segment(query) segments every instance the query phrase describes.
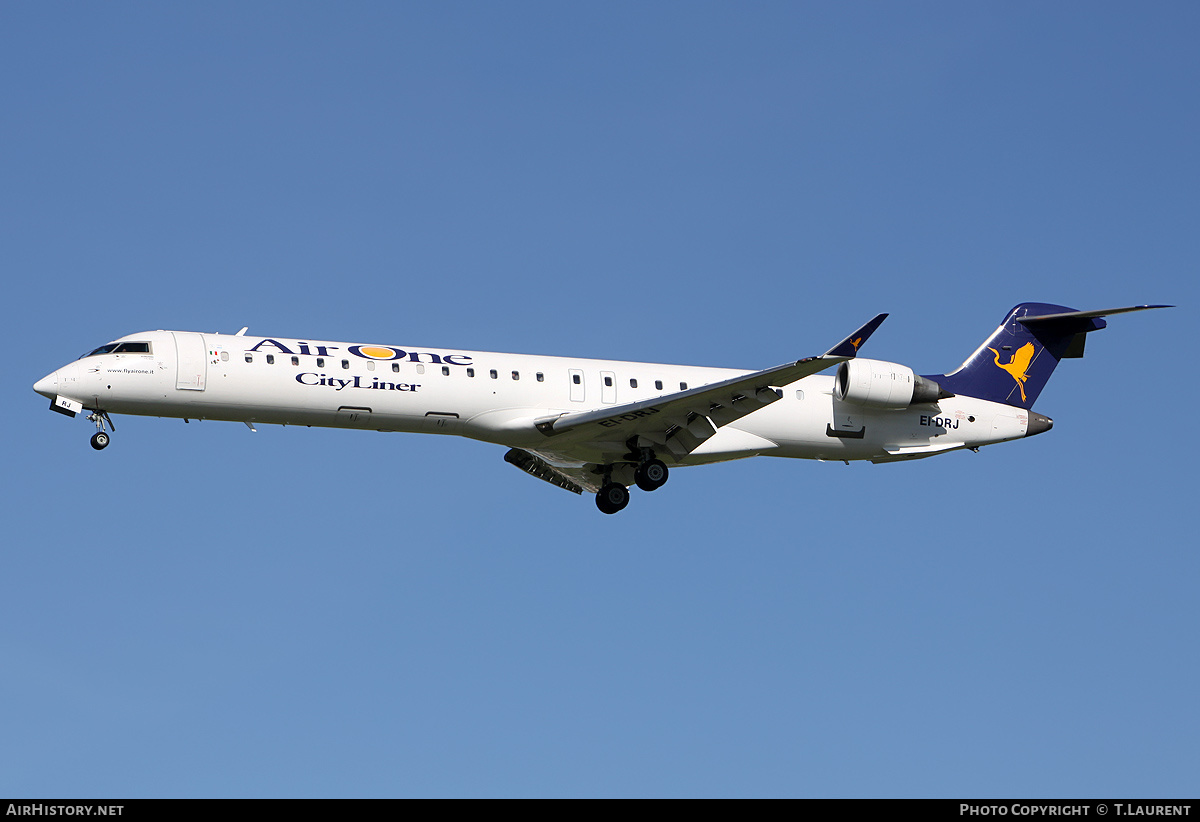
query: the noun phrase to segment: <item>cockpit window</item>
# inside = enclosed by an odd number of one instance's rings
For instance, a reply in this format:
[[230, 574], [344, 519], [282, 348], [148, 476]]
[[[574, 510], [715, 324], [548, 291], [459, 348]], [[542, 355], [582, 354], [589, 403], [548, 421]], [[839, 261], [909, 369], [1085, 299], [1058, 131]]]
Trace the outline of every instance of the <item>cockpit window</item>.
[[150, 354], [150, 343], [146, 342], [111, 342], [85, 355], [79, 357], [80, 361], [88, 356], [99, 356], [102, 354]]
[[151, 353], [150, 342], [120, 342], [118, 343], [110, 343], [100, 347], [81, 357], [83, 358], [112, 353], [148, 354]]

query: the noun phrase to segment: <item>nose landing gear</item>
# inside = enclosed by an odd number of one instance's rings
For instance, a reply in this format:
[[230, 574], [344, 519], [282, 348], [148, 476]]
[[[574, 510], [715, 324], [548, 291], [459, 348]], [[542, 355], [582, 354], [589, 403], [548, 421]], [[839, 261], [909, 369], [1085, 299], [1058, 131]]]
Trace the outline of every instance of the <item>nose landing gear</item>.
[[87, 420], [95, 422], [98, 430], [92, 437], [90, 441], [91, 447], [96, 450], [102, 450], [107, 447], [110, 441], [109, 435], [105, 430], [106, 422], [108, 428], [115, 431], [115, 426], [106, 411], [97, 410], [87, 416]]

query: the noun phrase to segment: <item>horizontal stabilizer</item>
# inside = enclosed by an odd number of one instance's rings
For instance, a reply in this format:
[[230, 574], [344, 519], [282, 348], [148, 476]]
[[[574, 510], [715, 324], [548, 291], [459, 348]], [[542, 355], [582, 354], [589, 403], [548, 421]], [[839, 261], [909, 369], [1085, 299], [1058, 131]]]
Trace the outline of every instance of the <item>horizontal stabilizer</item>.
[[1020, 322], [1027, 326], [1033, 324], [1072, 319], [1088, 319], [1109, 316], [1117, 314], [1154, 309], [1175, 307], [1167, 305], [1144, 305], [1128, 307], [1089, 311], [1073, 311], [1033, 316], [1027, 316], [1020, 318]]

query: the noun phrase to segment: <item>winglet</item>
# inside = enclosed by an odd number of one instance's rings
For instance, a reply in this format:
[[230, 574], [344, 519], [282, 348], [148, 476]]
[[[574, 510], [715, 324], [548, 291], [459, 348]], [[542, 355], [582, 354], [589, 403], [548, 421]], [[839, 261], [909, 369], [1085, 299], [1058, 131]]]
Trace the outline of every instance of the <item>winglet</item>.
[[829, 357], [839, 357], [854, 358], [861, 344], [866, 341], [889, 315], [882, 312], [827, 352], [824, 356]]

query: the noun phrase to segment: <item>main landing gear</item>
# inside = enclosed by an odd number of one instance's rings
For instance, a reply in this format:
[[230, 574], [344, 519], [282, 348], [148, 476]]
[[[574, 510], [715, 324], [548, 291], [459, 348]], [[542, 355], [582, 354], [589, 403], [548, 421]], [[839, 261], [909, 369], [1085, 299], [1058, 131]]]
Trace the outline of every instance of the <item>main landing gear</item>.
[[[634, 484], [642, 490], [648, 492], [656, 490], [665, 484], [669, 475], [668, 467], [664, 463], [653, 456], [653, 452], [643, 451], [643, 459], [633, 471]], [[596, 503], [599, 510], [606, 514], [614, 514], [624, 509], [629, 503], [630, 495], [627, 485], [612, 480], [613, 466], [608, 466], [605, 473], [605, 481], [596, 497]], [[627, 472], [629, 466], [623, 466]]]
[[618, 483], [609, 482], [602, 487], [596, 496], [596, 504], [600, 511], [606, 514], [615, 514], [626, 507], [630, 499], [629, 491], [625, 486]]
[[656, 490], [665, 484], [669, 475], [668, 468], [662, 461], [652, 458], [639, 465], [635, 472], [635, 483], [642, 490], [648, 492]]
[[112, 421], [107, 412], [96, 410], [87, 417], [88, 420], [95, 422], [98, 430], [92, 437], [90, 441], [91, 447], [96, 450], [102, 450], [107, 447], [110, 441], [109, 435], [105, 430], [106, 422], [109, 429], [115, 431], [115, 426]]

